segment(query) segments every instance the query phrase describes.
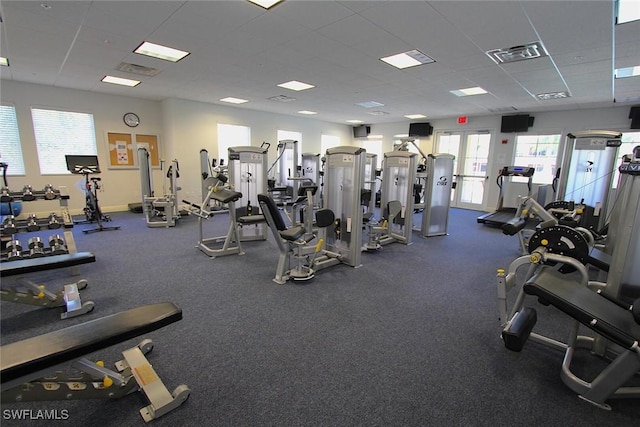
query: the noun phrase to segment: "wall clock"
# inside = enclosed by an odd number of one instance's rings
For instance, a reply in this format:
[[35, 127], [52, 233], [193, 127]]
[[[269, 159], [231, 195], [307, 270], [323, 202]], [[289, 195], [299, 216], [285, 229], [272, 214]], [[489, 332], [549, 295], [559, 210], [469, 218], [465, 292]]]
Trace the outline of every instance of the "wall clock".
[[123, 120], [126, 125], [130, 127], [136, 127], [140, 124], [140, 120], [137, 114], [129, 112], [130, 113], [126, 113], [123, 117]]

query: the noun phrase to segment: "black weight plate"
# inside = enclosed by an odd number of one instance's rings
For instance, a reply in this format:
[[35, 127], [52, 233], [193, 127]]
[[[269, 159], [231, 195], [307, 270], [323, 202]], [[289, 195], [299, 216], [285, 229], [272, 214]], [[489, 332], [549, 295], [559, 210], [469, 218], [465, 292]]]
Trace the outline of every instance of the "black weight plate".
[[[588, 243], [582, 234], [574, 229], [560, 225], [540, 229], [530, 238], [528, 248], [530, 253], [540, 246], [546, 247], [548, 252], [571, 257], [581, 262], [582, 264], [586, 264], [589, 252]], [[575, 270], [571, 266], [565, 265], [558, 270], [565, 273]], [[547, 245], [542, 245], [542, 240], [547, 240]]]

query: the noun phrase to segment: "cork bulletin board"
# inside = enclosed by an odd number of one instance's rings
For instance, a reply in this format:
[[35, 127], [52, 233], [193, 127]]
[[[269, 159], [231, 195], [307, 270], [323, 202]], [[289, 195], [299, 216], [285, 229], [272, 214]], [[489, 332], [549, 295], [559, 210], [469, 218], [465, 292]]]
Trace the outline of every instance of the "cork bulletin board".
[[128, 168], [135, 168], [135, 159], [132, 135], [124, 133], [107, 133], [108, 148], [109, 156], [109, 169]]

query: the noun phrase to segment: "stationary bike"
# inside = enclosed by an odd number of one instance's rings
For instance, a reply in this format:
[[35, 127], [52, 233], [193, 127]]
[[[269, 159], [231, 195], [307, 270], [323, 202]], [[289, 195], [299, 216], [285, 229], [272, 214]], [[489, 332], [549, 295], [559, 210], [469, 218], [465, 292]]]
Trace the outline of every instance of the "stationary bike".
[[67, 162], [68, 169], [71, 173], [84, 175], [85, 179], [85, 183], [84, 188], [86, 200], [86, 204], [83, 209], [85, 216], [85, 220], [74, 220], [74, 224], [80, 224], [97, 223], [97, 228], [83, 230], [84, 234], [103, 231], [118, 230], [120, 226], [112, 226], [106, 227], [102, 223], [111, 221], [110, 216], [103, 214], [100, 209], [98, 201], [97, 192], [100, 188], [101, 177], [90, 177], [90, 175], [100, 173], [97, 156], [71, 156], [67, 155]]

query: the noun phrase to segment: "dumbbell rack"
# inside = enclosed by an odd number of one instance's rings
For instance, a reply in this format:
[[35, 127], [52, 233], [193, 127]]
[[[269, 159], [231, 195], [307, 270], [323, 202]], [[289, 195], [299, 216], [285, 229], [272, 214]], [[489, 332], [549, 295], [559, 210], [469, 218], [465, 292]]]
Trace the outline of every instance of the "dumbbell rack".
[[[70, 197], [66, 192], [66, 187], [54, 188], [48, 184], [43, 191], [34, 191], [28, 186], [21, 192], [3, 191], [1, 202], [10, 204], [15, 201], [28, 202], [40, 200], [51, 201], [58, 200], [60, 207], [60, 215], [52, 214], [48, 217], [39, 219], [32, 215], [25, 219], [13, 219], [8, 215], [0, 226], [0, 241], [2, 241], [2, 249], [0, 253], [0, 261], [7, 262], [8, 252], [5, 247], [7, 243], [14, 240], [14, 235], [20, 233], [29, 233], [43, 231], [48, 229], [57, 234], [57, 230], [63, 229], [64, 241], [68, 253], [77, 253], [74, 237], [71, 230], [74, 224], [69, 212], [68, 203]], [[38, 256], [55, 256], [61, 252], [53, 249], [51, 250], [38, 251]], [[72, 267], [72, 274], [78, 274], [78, 267]], [[30, 239], [34, 245], [38, 240]], [[29, 258], [28, 253], [25, 253], [24, 258]], [[55, 239], [57, 243], [61, 239]]]
[[[0, 251], [0, 259], [1, 263], [25, 262], [20, 259], [31, 259], [47, 257], [64, 256], [77, 253], [74, 237], [71, 230], [74, 224], [68, 209], [68, 201], [70, 197], [66, 192], [66, 188], [54, 189], [51, 185], [47, 185], [43, 191], [32, 191], [30, 186], [25, 186], [22, 192], [11, 192], [4, 188], [1, 195], [2, 203], [10, 203], [16, 201], [28, 202], [38, 200], [59, 201], [61, 211], [60, 215], [51, 214], [47, 219], [38, 219], [35, 215], [31, 215], [25, 220], [17, 220], [11, 215], [6, 218], [0, 227], [0, 237], [2, 241], [2, 251]], [[56, 292], [51, 292], [43, 286], [21, 277], [17, 281], [17, 286], [3, 286], [1, 292], [3, 300], [45, 307], [66, 306], [66, 311], [59, 316], [64, 319], [87, 313], [93, 310], [95, 304], [91, 301], [82, 303], [79, 291], [87, 286], [87, 281], [83, 280], [65, 285], [63, 290]], [[44, 249], [44, 243], [39, 236], [32, 237], [24, 247], [14, 236], [19, 233], [28, 233], [41, 232], [45, 230], [50, 230], [55, 233], [48, 238], [49, 248]], [[69, 267], [72, 275], [79, 275], [79, 265]], [[10, 251], [19, 247], [16, 258], [10, 257]], [[63, 228], [64, 239], [56, 230]]]

